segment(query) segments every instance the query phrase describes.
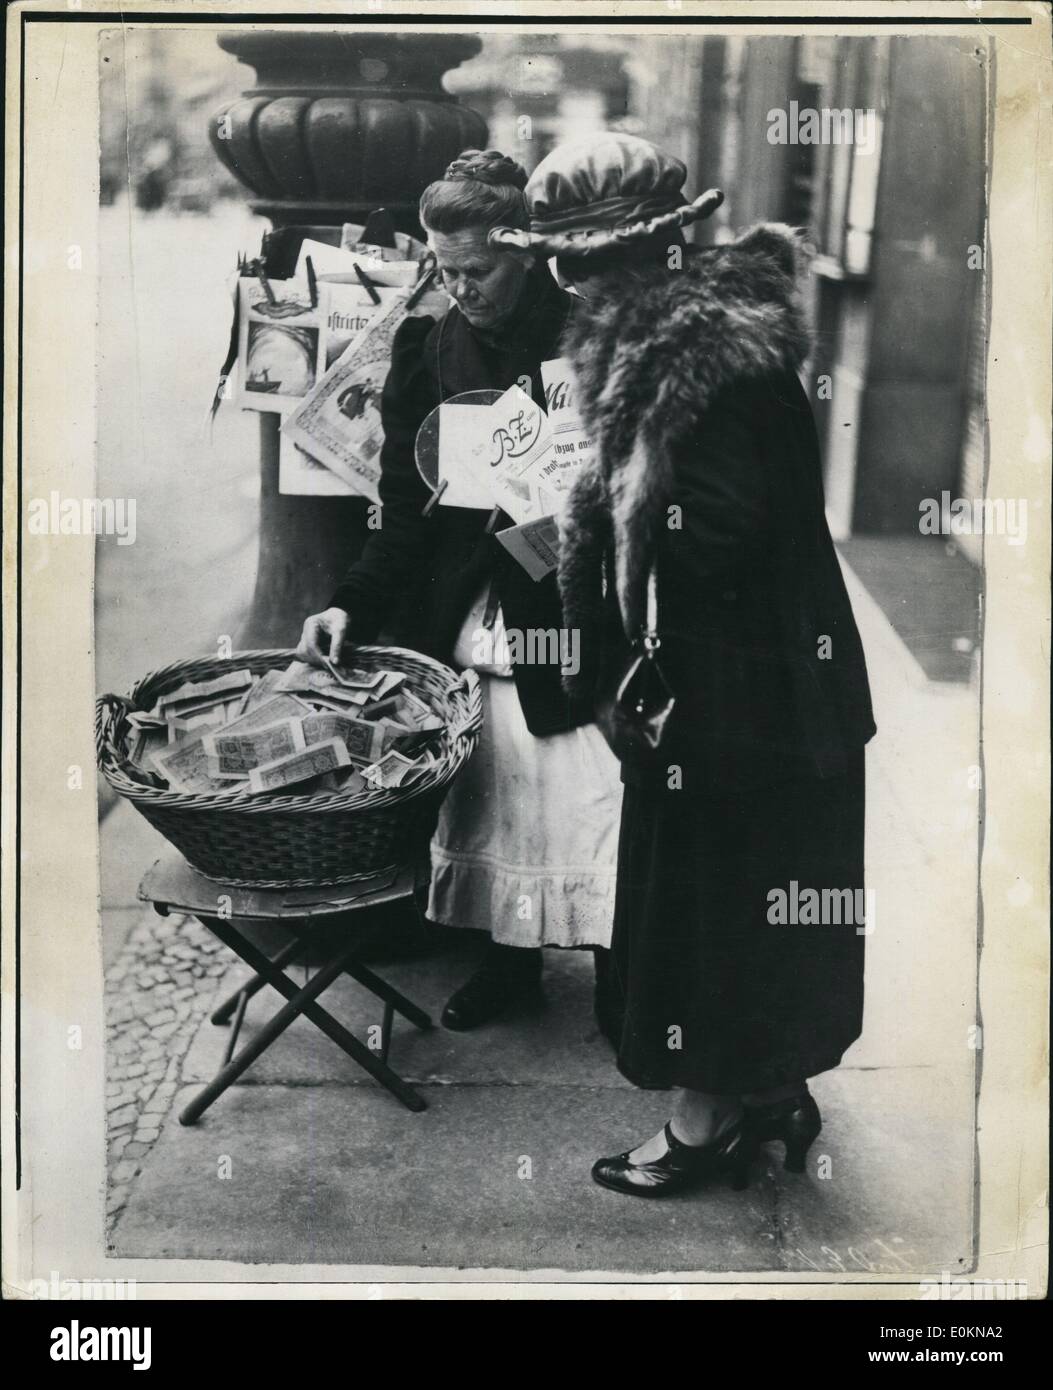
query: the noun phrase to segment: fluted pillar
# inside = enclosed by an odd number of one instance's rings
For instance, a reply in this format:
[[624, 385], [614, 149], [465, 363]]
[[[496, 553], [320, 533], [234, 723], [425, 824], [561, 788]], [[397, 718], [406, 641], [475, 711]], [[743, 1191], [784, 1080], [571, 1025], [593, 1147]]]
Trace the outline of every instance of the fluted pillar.
[[[485, 121], [442, 89], [442, 74], [478, 52], [482, 41], [473, 35], [281, 31], [224, 33], [219, 45], [256, 70], [256, 85], [223, 105], [212, 117], [209, 134], [218, 157], [252, 193], [251, 207], [270, 219], [275, 230], [265, 236], [263, 250], [269, 273], [279, 279], [291, 273], [304, 234], [334, 241], [343, 221], [362, 222], [376, 207], [386, 207], [399, 230], [418, 234], [417, 205], [421, 192], [463, 148], [485, 144]], [[322, 607], [346, 567], [359, 552], [367, 536], [364, 499], [284, 496], [278, 492], [278, 416], [261, 413], [261, 505], [258, 567], [253, 605], [240, 639], [244, 646], [293, 645], [306, 615]]]

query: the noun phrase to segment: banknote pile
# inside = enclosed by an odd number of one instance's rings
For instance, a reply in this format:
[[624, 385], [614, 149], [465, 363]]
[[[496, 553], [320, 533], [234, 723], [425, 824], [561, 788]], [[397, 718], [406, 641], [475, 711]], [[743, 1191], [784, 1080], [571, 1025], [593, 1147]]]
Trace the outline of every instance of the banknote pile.
[[256, 676], [248, 669], [235, 670], [207, 681], [185, 683], [160, 697], [150, 712], [130, 711], [125, 757], [136, 778], [151, 785], [189, 793], [310, 794], [325, 790], [346, 793], [410, 786], [434, 765], [444, 722], [401, 672], [380, 669], [368, 671], [329, 664], [322, 669], [295, 660], [287, 667]]

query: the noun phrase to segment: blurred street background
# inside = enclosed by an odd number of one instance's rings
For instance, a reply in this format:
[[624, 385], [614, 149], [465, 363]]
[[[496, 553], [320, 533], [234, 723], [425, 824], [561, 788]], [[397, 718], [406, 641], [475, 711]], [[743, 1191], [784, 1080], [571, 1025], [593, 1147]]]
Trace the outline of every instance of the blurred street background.
[[[644, 134], [686, 161], [689, 195], [719, 185], [727, 198], [717, 217], [695, 229], [699, 241], [725, 240], [756, 220], [781, 220], [806, 229], [815, 252], [806, 292], [817, 346], [805, 374], [824, 446], [826, 499], [868, 656], [879, 733], [868, 754], [868, 882], [876, 887], [880, 919], [869, 950], [867, 1029], [840, 1071], [817, 1085], [849, 1188], [771, 1180], [747, 1214], [724, 1197], [692, 1234], [673, 1215], [617, 1211], [627, 1224], [611, 1229], [603, 1196], [587, 1184], [587, 1157], [649, 1123], [656, 1101], [624, 1087], [590, 1021], [587, 973], [572, 952], [551, 967], [557, 1008], [541, 1024], [512, 1020], [478, 1037], [397, 1038], [408, 1075], [430, 1090], [432, 1112], [413, 1118], [354, 1075], [319, 1036], [296, 1026], [210, 1115], [208, 1149], [242, 1155], [272, 1199], [196, 1177], [198, 1131], [180, 1129], [169, 1112], [218, 1065], [224, 1035], [204, 1021], [217, 985], [232, 988], [201, 929], [175, 918], [157, 924], [136, 899], [136, 884], [162, 843], [133, 809], [102, 792], [103, 941], [111, 1003], [111, 1043], [123, 1069], [110, 1083], [111, 1214], [116, 1248], [126, 1254], [307, 1261], [485, 1263], [522, 1267], [837, 1269], [851, 1247], [893, 1273], [909, 1247], [908, 1267], [957, 1269], [970, 1241], [973, 1061], [963, 1037], [974, 1010], [977, 799], [965, 772], [977, 759], [980, 536], [921, 536], [918, 506], [924, 498], [981, 496], [983, 479], [984, 277], [968, 250], [984, 241], [986, 48], [963, 38], [619, 37], [484, 35], [478, 52], [445, 72], [442, 86], [488, 122], [488, 142], [533, 168], [555, 143], [604, 127]], [[225, 401], [210, 427], [207, 414], [227, 346], [236, 255], [256, 255], [269, 224], [208, 143], [208, 117], [243, 92], [251, 110], [255, 192], [276, 207], [307, 200], [290, 154], [306, 116], [267, 135], [269, 88], [201, 25], [184, 31], [112, 30], [100, 46], [101, 158], [97, 495], [137, 499], [137, 543], [98, 538], [96, 595], [97, 689], [126, 692], [143, 674], [243, 635], [252, 605], [261, 532], [260, 419]], [[768, 112], [790, 106], [874, 110], [874, 144], [770, 144]], [[465, 965], [460, 960], [403, 967], [395, 981], [433, 1008]], [[505, 1153], [549, 1153], [545, 1182], [510, 1189], [501, 1174]], [[422, 1189], [419, 1176], [434, 1136], [468, 1158]], [[412, 1202], [392, 1201], [401, 1179], [414, 1185]], [[938, 960], [940, 989], [926, 984]]]

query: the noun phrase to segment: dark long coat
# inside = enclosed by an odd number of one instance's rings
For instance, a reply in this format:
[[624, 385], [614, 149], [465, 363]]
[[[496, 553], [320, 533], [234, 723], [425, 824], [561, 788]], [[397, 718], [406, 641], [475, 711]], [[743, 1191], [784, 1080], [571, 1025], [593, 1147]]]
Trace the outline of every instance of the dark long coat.
[[774, 893], [791, 887], [863, 891], [863, 747], [875, 731], [862, 648], [824, 513], [818, 442], [809, 404], [797, 376], [808, 342], [795, 300], [793, 241], [782, 228], [759, 228], [737, 244], [695, 254], [680, 271], [658, 270], [610, 304], [587, 304], [572, 328], [568, 349], [578, 374], [583, 412], [599, 438], [598, 465], [576, 484], [564, 529], [561, 581], [567, 622], [581, 624], [587, 661], [573, 687], [580, 694], [606, 687], [624, 665], [644, 614], [647, 572], [656, 563], [660, 660], [677, 699], [658, 757], [623, 767], [624, 801], [613, 952], [627, 1019], [618, 1064], [638, 1084], [738, 1093], [767, 1089], [833, 1067], [862, 1028], [864, 922], [778, 925], [769, 917]]
[[[379, 489], [383, 522], [329, 602], [348, 611], [351, 641], [373, 642], [381, 632], [450, 664], [457, 636], [475, 598], [488, 580], [493, 580], [507, 629], [559, 629], [564, 621], [555, 574], [535, 583], [485, 528], [489, 515], [486, 511], [437, 506], [427, 518], [421, 514], [431, 492], [416, 470], [414, 445], [418, 429], [434, 406], [461, 392], [488, 388], [502, 390], [529, 377], [535, 401], [545, 404], [539, 364], [560, 355], [560, 339], [574, 308], [572, 297], [561, 291], [544, 265], [531, 271], [513, 318], [498, 334], [476, 331], [455, 306], [438, 322], [428, 318], [407, 319], [396, 333], [391, 367], [382, 396], [383, 443]], [[591, 702], [569, 696], [562, 688], [558, 666], [516, 664], [513, 675], [529, 732], [539, 737], [569, 729], [592, 719]], [[497, 529], [513, 524], [503, 515]]]

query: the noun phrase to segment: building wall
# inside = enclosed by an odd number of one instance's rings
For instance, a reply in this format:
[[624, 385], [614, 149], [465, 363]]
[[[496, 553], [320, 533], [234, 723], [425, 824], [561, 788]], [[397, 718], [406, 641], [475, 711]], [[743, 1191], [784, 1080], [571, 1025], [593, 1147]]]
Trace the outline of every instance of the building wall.
[[890, 87], [869, 303], [872, 327], [859, 448], [853, 526], [860, 532], [904, 532], [917, 529], [919, 500], [958, 490], [968, 401], [968, 359], [975, 290], [983, 272], [970, 248], [984, 245], [984, 69], [974, 43], [966, 39], [893, 39], [890, 60]]
[[[759, 220], [782, 220], [804, 228], [816, 254], [806, 295], [814, 331], [814, 351], [806, 373], [823, 442], [828, 509], [835, 534], [868, 533], [917, 534], [920, 501], [978, 476], [976, 407], [982, 404], [982, 341], [977, 348], [977, 322], [983, 303], [975, 250], [984, 240], [987, 47], [970, 38], [776, 38], [705, 39], [710, 49], [692, 60], [700, 72], [699, 109], [706, 109], [693, 145], [681, 134], [683, 149], [708, 147], [707, 165], [717, 169], [728, 200], [706, 232], [718, 241]], [[870, 148], [846, 143], [783, 145], [769, 141], [770, 113], [792, 107], [874, 112]], [[674, 67], [652, 90], [647, 130], [663, 131], [662, 101], [682, 101], [683, 85]], [[719, 73], [706, 65], [721, 44]]]

